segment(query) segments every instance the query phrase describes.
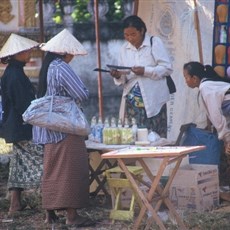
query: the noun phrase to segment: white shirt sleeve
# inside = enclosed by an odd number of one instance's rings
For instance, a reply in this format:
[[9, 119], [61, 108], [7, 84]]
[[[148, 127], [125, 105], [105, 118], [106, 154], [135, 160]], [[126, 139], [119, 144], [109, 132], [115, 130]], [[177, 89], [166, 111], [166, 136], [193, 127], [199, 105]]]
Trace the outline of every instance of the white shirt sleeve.
[[[207, 82], [205, 82], [201, 84], [206, 86], [204, 87], [200, 87], [200, 90], [201, 96], [204, 102], [205, 108], [207, 112], [208, 117], [213, 125], [216, 129], [218, 133], [218, 138], [224, 140], [229, 139], [230, 131], [228, 127], [226, 118], [223, 114], [221, 107], [223, 101], [224, 95], [223, 90], [222, 93], [218, 86], [214, 87], [212, 83]], [[217, 84], [219, 83], [215, 82], [213, 82]]]

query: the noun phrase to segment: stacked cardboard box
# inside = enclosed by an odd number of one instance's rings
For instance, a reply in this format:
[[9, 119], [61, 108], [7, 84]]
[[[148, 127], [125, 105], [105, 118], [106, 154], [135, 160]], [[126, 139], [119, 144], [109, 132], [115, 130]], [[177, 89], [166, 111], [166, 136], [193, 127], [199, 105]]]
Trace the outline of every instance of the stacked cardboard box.
[[174, 205], [177, 210], [190, 211], [196, 211], [201, 212], [206, 210], [210, 210], [216, 207], [218, 207], [219, 203], [219, 188], [218, 165], [209, 165], [189, 164], [191, 165], [184, 166], [179, 169], [171, 185], [170, 190], [170, 198]]

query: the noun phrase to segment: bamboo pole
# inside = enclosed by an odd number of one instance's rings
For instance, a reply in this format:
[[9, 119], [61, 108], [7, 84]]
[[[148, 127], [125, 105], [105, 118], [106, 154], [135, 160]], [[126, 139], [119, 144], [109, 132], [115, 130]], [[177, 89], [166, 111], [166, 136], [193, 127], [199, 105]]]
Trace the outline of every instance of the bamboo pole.
[[194, 14], [194, 21], [195, 27], [197, 34], [198, 45], [198, 49], [200, 61], [203, 65], [203, 54], [202, 45], [201, 34], [200, 27], [199, 18], [197, 5], [197, 1], [195, 0], [194, 1], [194, 7], [195, 5]]
[[[101, 54], [100, 47], [100, 30], [99, 26], [98, 9], [98, 0], [94, 0], [94, 9], [95, 27], [96, 38], [97, 56], [97, 67], [100, 68], [101, 68], [101, 59], [100, 52]], [[98, 91], [99, 109], [99, 116], [102, 120], [103, 118], [103, 105], [102, 88], [102, 78], [100, 70], [98, 73]]]

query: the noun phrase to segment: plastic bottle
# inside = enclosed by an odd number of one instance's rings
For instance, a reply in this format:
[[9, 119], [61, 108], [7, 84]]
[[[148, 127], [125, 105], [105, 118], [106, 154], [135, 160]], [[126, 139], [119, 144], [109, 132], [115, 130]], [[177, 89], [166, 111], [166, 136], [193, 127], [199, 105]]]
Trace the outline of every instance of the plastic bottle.
[[122, 128], [122, 123], [121, 119], [118, 119], [117, 131], [119, 136], [118, 144], [122, 144], [122, 132], [123, 126]]
[[136, 119], [134, 118], [132, 118], [132, 129], [133, 143], [135, 143], [137, 139], [137, 130], [138, 128], [136, 123]]
[[97, 121], [96, 116], [93, 116], [91, 120], [90, 133], [88, 136], [88, 139], [91, 141], [95, 141], [95, 127], [97, 123]]
[[110, 144], [109, 135], [110, 127], [109, 120], [107, 117], [104, 122], [103, 135], [103, 143], [106, 144]]
[[113, 117], [111, 119], [111, 126], [112, 140], [112, 144], [116, 144], [115, 145], [120, 143], [120, 136], [119, 129], [117, 127], [116, 123], [116, 119], [117, 118]]
[[122, 127], [122, 144], [131, 144], [133, 141], [133, 137], [132, 128], [129, 127], [129, 125], [128, 118], [125, 118], [125, 124], [123, 129]]
[[103, 128], [104, 126], [102, 122], [102, 120], [99, 116], [98, 121], [98, 122], [95, 127], [95, 142], [100, 143], [104, 142], [103, 141]]

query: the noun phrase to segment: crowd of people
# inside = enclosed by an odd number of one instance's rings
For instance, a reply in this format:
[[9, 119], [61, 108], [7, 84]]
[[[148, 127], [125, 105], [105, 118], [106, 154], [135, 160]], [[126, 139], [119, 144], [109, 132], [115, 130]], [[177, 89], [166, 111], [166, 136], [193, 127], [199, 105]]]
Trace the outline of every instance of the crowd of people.
[[[42, 208], [46, 210], [45, 223], [52, 223], [58, 220], [57, 210], [66, 210], [66, 224], [81, 227], [96, 225], [93, 221], [78, 214], [76, 210], [89, 206], [89, 174], [88, 157], [84, 137], [32, 126], [23, 122], [22, 115], [35, 97], [42, 97], [46, 95], [58, 95], [71, 97], [79, 102], [87, 100], [89, 96], [89, 91], [80, 78], [73, 70], [69, 64], [75, 55], [83, 55], [87, 53], [82, 45], [66, 28], [42, 45], [30, 39], [14, 34], [10, 36], [0, 51], [1, 63], [8, 64], [1, 79], [3, 115], [3, 133], [6, 143], [13, 143], [13, 156], [11, 157], [8, 184], [11, 197], [9, 215], [24, 209], [21, 199], [21, 192], [27, 188], [41, 187], [42, 199]], [[166, 104], [169, 100], [170, 94], [165, 78], [173, 73], [173, 68], [167, 50], [159, 36], [150, 36], [147, 32], [146, 25], [140, 17], [133, 15], [124, 19], [123, 23], [124, 43], [121, 48], [118, 59], [117, 64], [121, 66], [131, 66], [132, 68], [127, 70], [111, 69], [110, 73], [114, 80], [115, 85], [123, 85], [123, 90], [119, 116], [121, 120], [135, 118], [139, 127], [145, 127], [157, 133], [162, 137], [167, 137], [167, 108]], [[228, 125], [230, 110], [230, 80], [219, 76], [210, 65], [204, 65], [198, 62], [193, 61], [184, 64], [183, 72], [185, 81], [190, 88], [198, 87], [209, 119], [217, 131], [219, 139], [224, 140], [226, 153], [230, 155], [230, 129]], [[38, 91], [36, 91], [29, 79], [25, 74], [23, 68], [30, 59], [30, 54], [35, 49], [40, 49], [46, 53], [40, 70]]]
[[88, 90], [78, 75], [76, 75], [68, 63], [72, 60], [75, 55], [80, 55], [87, 54], [84, 48], [79, 42], [68, 30], [64, 29], [45, 44], [40, 49], [46, 52], [40, 72], [38, 92], [35, 93], [33, 86], [29, 79], [25, 74], [23, 68], [30, 59], [30, 53], [34, 48], [38, 48], [39, 44], [36, 42], [18, 35], [12, 33], [0, 52], [1, 62], [8, 64], [1, 79], [3, 118], [3, 137], [7, 143], [13, 143], [13, 155], [10, 161], [10, 169], [8, 183], [11, 199], [9, 210], [9, 214], [13, 214], [18, 211], [22, 211], [24, 207], [21, 203], [21, 192], [26, 189], [41, 187], [42, 199], [42, 206], [46, 211], [45, 223], [53, 223], [57, 221], [58, 217], [55, 211], [62, 210], [66, 210], [66, 224], [81, 227], [93, 226], [96, 223], [88, 218], [78, 215], [77, 210], [89, 206], [89, 174], [88, 157], [85, 142], [85, 138], [81, 136], [68, 134], [26, 124], [23, 120], [22, 115], [36, 95], [39, 97], [46, 95], [57, 95], [69, 97], [80, 102], [88, 99], [89, 94]]

